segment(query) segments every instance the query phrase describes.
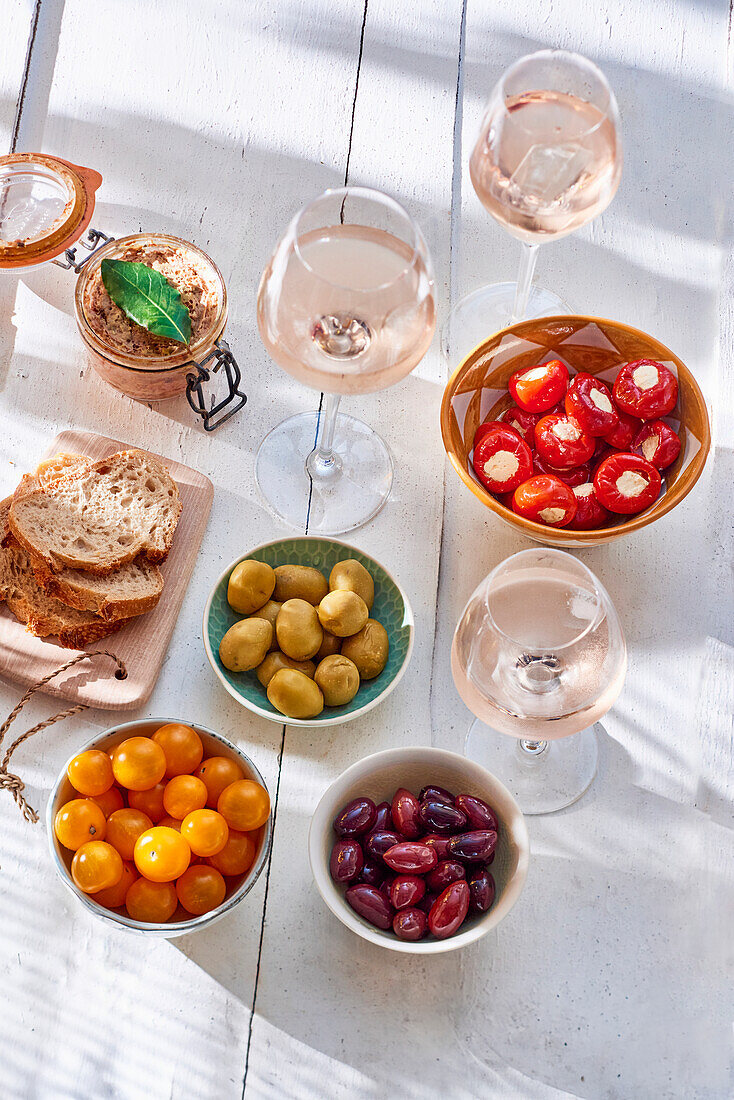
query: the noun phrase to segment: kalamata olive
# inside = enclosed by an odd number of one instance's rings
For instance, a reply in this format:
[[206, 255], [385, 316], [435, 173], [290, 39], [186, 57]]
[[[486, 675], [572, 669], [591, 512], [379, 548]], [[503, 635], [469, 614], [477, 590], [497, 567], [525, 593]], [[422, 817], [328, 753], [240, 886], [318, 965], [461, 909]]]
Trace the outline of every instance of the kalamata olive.
[[466, 862], [486, 862], [493, 853], [499, 837], [495, 831], [485, 830], [475, 830], [451, 837], [448, 846], [449, 854]]
[[494, 900], [495, 894], [495, 883], [492, 875], [485, 867], [480, 870], [472, 871], [468, 880], [470, 892], [470, 907], [472, 911], [484, 913], [489, 910]]
[[364, 859], [362, 849], [358, 841], [353, 838], [345, 838], [336, 841], [332, 849], [330, 860], [330, 873], [333, 880], [339, 883], [346, 883], [358, 878], [363, 868]]
[[396, 913], [393, 919], [393, 931], [398, 938], [409, 941], [415, 941], [421, 939], [427, 932], [427, 916], [420, 908], [407, 908]]
[[[467, 915], [470, 898], [470, 888], [466, 880], [460, 880], [451, 884], [441, 893], [429, 912], [428, 919], [429, 928], [433, 935], [440, 939], [452, 936], [459, 928]], [[353, 887], [349, 889], [360, 889], [360, 887]]]
[[439, 862], [435, 868], [426, 875], [426, 885], [432, 891], [439, 895], [450, 883], [466, 878], [465, 866], [459, 861], [454, 859], [448, 859]]
[[431, 870], [437, 865], [438, 859], [434, 849], [416, 842], [405, 841], [394, 845], [383, 856], [385, 863], [392, 869], [402, 874], [423, 874]]
[[394, 910], [391, 904], [377, 888], [364, 884], [351, 885], [346, 891], [345, 898], [350, 906], [359, 916], [380, 929], [387, 930], [391, 927]]
[[392, 882], [390, 892], [390, 901], [396, 910], [417, 906], [426, 894], [426, 882], [422, 877], [415, 875], [397, 875]]
[[355, 798], [342, 808], [334, 820], [333, 829], [341, 837], [362, 835], [373, 830], [376, 818], [376, 808], [374, 802], [367, 798]]
[[385, 876], [385, 866], [381, 859], [377, 859], [369, 854], [364, 857], [361, 873], [359, 876], [359, 881], [366, 884], [379, 887]]
[[438, 895], [429, 891], [425, 895], [421, 902], [418, 904], [418, 908], [422, 909], [427, 915], [429, 913], [433, 905], [437, 899]]
[[392, 821], [390, 802], [384, 801], [376, 806], [376, 821], [371, 831], [383, 831], [387, 830], [392, 831], [394, 827], [393, 819]]
[[435, 799], [428, 798], [421, 803], [420, 810], [420, 819], [429, 832], [434, 832], [446, 834], [460, 832], [467, 827], [467, 819], [463, 812], [446, 803]]
[[393, 882], [395, 881], [396, 875], [388, 874], [378, 888], [388, 902], [392, 904], [391, 899], [391, 891]]
[[420, 802], [430, 799], [443, 802], [450, 805], [454, 805], [454, 796], [447, 790], [439, 786], [433, 785], [425, 786], [420, 792], [419, 797]]
[[374, 831], [366, 838], [365, 845], [366, 851], [372, 856], [377, 859], [381, 859], [389, 848], [398, 844], [404, 839], [395, 832], [385, 830], [380, 832]]
[[433, 848], [436, 850], [439, 861], [449, 858], [448, 845], [450, 836], [441, 836], [438, 834], [434, 833], [425, 835], [421, 839], [421, 843]]
[[459, 794], [454, 803], [466, 816], [471, 827], [476, 830], [489, 830], [498, 832], [498, 820], [495, 813], [487, 803], [475, 796]]
[[420, 837], [424, 831], [419, 815], [420, 803], [411, 792], [404, 788], [400, 788], [396, 791], [391, 804], [391, 814], [395, 829], [410, 840]]

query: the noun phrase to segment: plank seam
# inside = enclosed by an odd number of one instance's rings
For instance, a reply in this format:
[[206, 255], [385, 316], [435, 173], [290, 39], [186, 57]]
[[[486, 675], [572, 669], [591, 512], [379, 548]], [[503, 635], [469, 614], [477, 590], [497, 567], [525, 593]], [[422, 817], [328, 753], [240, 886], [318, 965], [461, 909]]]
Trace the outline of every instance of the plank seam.
[[33, 51], [35, 43], [43, 0], [36, 0], [30, 29], [22, 78], [17, 100], [9, 153], [14, 154], [17, 150], [17, 146], [29, 79]]

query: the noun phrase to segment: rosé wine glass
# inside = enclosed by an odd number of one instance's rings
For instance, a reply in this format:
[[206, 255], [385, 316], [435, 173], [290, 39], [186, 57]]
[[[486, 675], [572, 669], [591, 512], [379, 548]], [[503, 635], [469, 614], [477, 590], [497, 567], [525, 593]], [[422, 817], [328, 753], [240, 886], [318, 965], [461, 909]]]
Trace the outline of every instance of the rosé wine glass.
[[297, 414], [278, 425], [262, 441], [256, 460], [257, 485], [274, 513], [291, 526], [322, 534], [343, 533], [364, 524], [378, 512], [389, 496], [393, 474], [392, 458], [382, 438], [363, 422], [337, 412], [341, 396], [381, 391], [403, 379], [423, 358], [432, 340], [436, 322], [433, 269], [428, 248], [416, 223], [395, 200], [378, 191], [352, 186], [327, 191], [297, 213], [277, 246], [261, 278], [257, 306], [259, 333], [273, 360], [293, 377], [324, 395], [318, 412]]

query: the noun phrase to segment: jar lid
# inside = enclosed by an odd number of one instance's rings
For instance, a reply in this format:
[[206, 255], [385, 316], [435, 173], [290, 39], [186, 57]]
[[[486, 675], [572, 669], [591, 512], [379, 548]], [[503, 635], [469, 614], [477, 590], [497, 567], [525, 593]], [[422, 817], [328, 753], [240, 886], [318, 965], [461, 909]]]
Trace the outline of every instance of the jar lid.
[[23, 153], [0, 157], [0, 268], [18, 268], [38, 265], [59, 255], [81, 237], [91, 221], [95, 204], [95, 194], [103, 179], [96, 171], [78, 166], [59, 158], [36, 153]]

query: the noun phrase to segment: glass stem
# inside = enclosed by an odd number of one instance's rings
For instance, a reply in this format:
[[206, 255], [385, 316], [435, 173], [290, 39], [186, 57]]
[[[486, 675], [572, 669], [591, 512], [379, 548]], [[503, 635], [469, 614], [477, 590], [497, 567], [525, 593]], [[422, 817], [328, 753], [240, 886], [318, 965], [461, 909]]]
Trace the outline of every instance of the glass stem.
[[307, 460], [307, 470], [313, 478], [328, 478], [337, 474], [340, 469], [341, 463], [333, 449], [333, 445], [338, 411], [341, 399], [341, 395], [325, 393], [319, 420], [319, 427], [316, 447]]
[[519, 739], [519, 747], [522, 753], [531, 757], [538, 757], [545, 751], [548, 746], [548, 742], [544, 740]]
[[520, 265], [516, 285], [515, 295], [512, 311], [511, 325], [525, 318], [531, 286], [536, 264], [539, 245], [522, 242], [522, 248]]

